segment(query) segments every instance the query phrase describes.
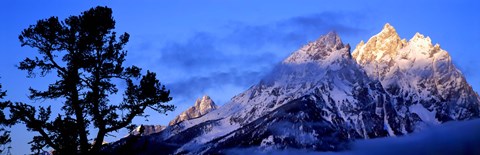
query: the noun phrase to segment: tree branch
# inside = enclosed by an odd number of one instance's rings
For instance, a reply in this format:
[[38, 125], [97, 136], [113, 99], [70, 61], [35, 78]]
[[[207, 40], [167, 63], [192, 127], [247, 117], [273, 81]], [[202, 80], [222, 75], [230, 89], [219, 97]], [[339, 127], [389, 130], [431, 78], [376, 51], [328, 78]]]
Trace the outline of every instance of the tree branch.
[[45, 52], [47, 56], [49, 61], [52, 62], [53, 66], [59, 70], [61, 71], [62, 75], [64, 75], [68, 72], [67, 71], [64, 67], [59, 66], [57, 62], [55, 61], [51, 52], [52, 47], [50, 45], [49, 50], [50, 51], [45, 51]]

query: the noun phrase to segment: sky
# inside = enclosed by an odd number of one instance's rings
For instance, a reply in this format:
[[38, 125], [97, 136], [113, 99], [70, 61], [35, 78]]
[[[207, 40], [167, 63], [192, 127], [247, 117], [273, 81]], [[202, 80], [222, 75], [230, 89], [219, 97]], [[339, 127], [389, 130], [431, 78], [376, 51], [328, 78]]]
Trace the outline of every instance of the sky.
[[[46, 90], [47, 84], [56, 80], [54, 75], [41, 78], [26, 78], [27, 73], [19, 70], [15, 67], [23, 58], [35, 56], [36, 50], [28, 47], [21, 47], [18, 38], [21, 31], [39, 20], [54, 16], [64, 19], [69, 16], [76, 15], [98, 5], [112, 7], [117, 33], [129, 32], [131, 41], [124, 47], [128, 50], [127, 65], [136, 65], [144, 69], [156, 72], [159, 79], [171, 92], [173, 99], [170, 103], [176, 105], [177, 109], [164, 115], [147, 111], [150, 116], [148, 120], [141, 118], [133, 120], [135, 124], [166, 124], [181, 112], [193, 105], [195, 100], [203, 95], [209, 95], [218, 105], [222, 105], [260, 80], [274, 65], [305, 44], [316, 39], [330, 31], [336, 31], [344, 42], [354, 47], [362, 40], [367, 40], [373, 35], [379, 32], [386, 22], [395, 27], [401, 38], [410, 39], [417, 32], [429, 36], [434, 44], [439, 43], [451, 56], [454, 63], [477, 93], [480, 89], [480, 74], [478, 73], [480, 53], [480, 2], [473, 0], [443, 1], [439, 0], [433, 1], [412, 0], [400, 1], [377, 0], [367, 1], [334, 1], [312, 0], [294, 1], [272, 0], [259, 1], [249, 0], [199, 0], [195, 1], [177, 0], [160, 1], [150, 0], [126, 1], [109, 1], [105, 0], [91, 1], [72, 0], [70, 1], [56, 0], [47, 1], [5, 0], [0, 2], [0, 78], [0, 82], [7, 91], [7, 100], [26, 102], [35, 105], [53, 105], [62, 101], [30, 101], [27, 97], [29, 87]], [[36, 133], [28, 132], [23, 125], [15, 125], [12, 130], [12, 154], [28, 154], [30, 146], [27, 144]], [[127, 134], [127, 130], [121, 130], [112, 137], [107, 137], [106, 141], [113, 141]], [[117, 95], [112, 101], [120, 100]]]

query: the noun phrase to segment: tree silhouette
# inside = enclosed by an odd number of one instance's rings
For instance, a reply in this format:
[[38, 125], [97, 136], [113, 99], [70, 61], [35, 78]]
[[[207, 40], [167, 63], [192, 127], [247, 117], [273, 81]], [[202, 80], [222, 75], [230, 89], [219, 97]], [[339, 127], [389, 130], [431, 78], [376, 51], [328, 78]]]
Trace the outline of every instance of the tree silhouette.
[[[123, 128], [130, 127], [133, 119], [138, 116], [145, 117], [144, 110], [150, 108], [160, 113], [174, 110], [175, 106], [163, 104], [173, 99], [169, 96], [170, 92], [157, 80], [155, 73], [148, 71], [143, 76], [140, 68], [135, 66], [124, 67], [125, 57], [127, 53], [123, 48], [129, 39], [129, 34], [125, 33], [119, 36], [114, 32], [115, 22], [112, 16], [112, 10], [107, 7], [94, 7], [78, 16], [71, 16], [60, 22], [57, 17], [51, 17], [47, 19], [37, 21], [37, 23], [22, 31], [19, 37], [22, 46], [28, 46], [38, 50], [41, 57], [27, 58], [18, 65], [19, 69], [28, 71], [28, 77], [34, 77], [38, 74], [44, 76], [53, 71], [59, 79], [48, 86], [48, 90], [42, 91], [30, 88], [30, 100], [62, 99], [62, 103], [55, 103], [62, 107], [62, 111], [57, 115], [55, 119], [51, 119], [52, 112], [50, 107], [41, 106], [37, 107], [23, 103], [16, 103], [9, 106], [13, 118], [26, 125], [28, 129], [40, 133], [31, 140], [32, 151], [41, 152], [43, 148], [47, 146], [53, 148], [55, 154], [97, 154], [100, 150], [105, 136], [109, 133]], [[113, 80], [125, 81], [127, 87], [123, 95], [123, 101], [119, 103], [112, 103], [109, 99], [111, 95], [115, 94], [119, 91]], [[92, 126], [96, 128], [96, 135], [87, 129]], [[95, 138], [88, 139], [89, 135]]]
[[[11, 141], [10, 136], [10, 131], [8, 131], [4, 128], [7, 126], [11, 125], [11, 123], [9, 119], [7, 118], [6, 117], [3, 111], [7, 106], [10, 102], [6, 101], [2, 102], [0, 102], [0, 153], [2, 153], [5, 148], [5, 144], [7, 144]], [[4, 96], [6, 96], [6, 91], [2, 91], [2, 86], [0, 83], [0, 99], [3, 99]]]

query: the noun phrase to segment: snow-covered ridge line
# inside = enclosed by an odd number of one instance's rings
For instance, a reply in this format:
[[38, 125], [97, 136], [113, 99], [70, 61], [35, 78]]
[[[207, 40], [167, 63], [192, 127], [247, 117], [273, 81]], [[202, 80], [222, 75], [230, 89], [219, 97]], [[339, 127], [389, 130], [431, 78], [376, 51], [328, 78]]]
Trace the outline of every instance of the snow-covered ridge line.
[[[138, 142], [149, 141], [151, 146], [146, 150], [147, 154], [167, 149], [173, 154], [222, 154], [225, 149], [240, 146], [258, 147], [264, 149], [299, 148], [320, 151], [334, 151], [346, 149], [345, 145], [352, 140], [405, 135], [429, 126], [454, 120], [465, 120], [479, 117], [480, 109], [480, 99], [467, 82], [459, 70], [454, 66], [448, 53], [436, 45], [432, 45], [431, 39], [418, 33], [411, 40], [401, 39], [392, 25], [386, 24], [382, 31], [365, 42], [359, 43], [350, 55], [350, 46], [344, 44], [335, 32], [331, 32], [304, 46], [285, 59], [258, 83], [244, 92], [233, 97], [230, 102], [217, 109], [192, 119], [188, 119], [172, 124], [159, 133], [144, 137]], [[136, 149], [134, 144], [131, 149]]]
[[[373, 36], [365, 43], [361, 41], [352, 53], [353, 58], [360, 64], [370, 77], [380, 80], [383, 86], [391, 96], [412, 99], [408, 105], [419, 103], [430, 112], [434, 112], [438, 120], [432, 120], [431, 124], [437, 121], [442, 122], [453, 120], [462, 120], [479, 116], [479, 96], [473, 90], [459, 70], [455, 67], [447, 51], [441, 49], [438, 43], [433, 45], [430, 38], [423, 35], [417, 32], [408, 42], [404, 39], [401, 40], [393, 26], [387, 23], [384, 27], [381, 32]], [[392, 102], [400, 102], [396, 100]]]
[[209, 96], [205, 95], [201, 98], [198, 98], [193, 106], [188, 109], [184, 111], [176, 117], [171, 121], [170, 120], [169, 125], [173, 125], [183, 121], [200, 117], [208, 113], [209, 112], [214, 110], [218, 108], [218, 107]]

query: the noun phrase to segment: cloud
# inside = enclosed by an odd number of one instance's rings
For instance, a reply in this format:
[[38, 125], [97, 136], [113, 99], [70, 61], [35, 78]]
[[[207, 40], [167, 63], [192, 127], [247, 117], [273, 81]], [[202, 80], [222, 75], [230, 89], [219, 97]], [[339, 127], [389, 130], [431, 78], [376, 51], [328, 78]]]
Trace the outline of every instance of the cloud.
[[240, 148], [228, 150], [228, 154], [260, 154], [312, 154], [310, 155], [318, 154], [322, 155], [326, 154], [333, 155], [382, 155], [386, 154], [391, 155], [419, 154], [443, 154], [447, 155], [452, 154], [480, 154], [480, 127], [480, 119], [457, 122], [450, 122], [437, 126], [432, 127], [420, 132], [400, 137], [393, 137], [364, 140], [359, 140], [353, 143], [351, 150], [340, 152], [317, 152], [305, 150], [293, 149], [263, 151], [255, 148]]
[[303, 16], [293, 17], [288, 19], [265, 25], [247, 25], [240, 23], [232, 23], [227, 26], [235, 31], [226, 39], [230, 39], [230, 41], [235, 42], [245, 47], [261, 48], [262, 46], [270, 44], [275, 44], [283, 46], [300, 46], [308, 41], [312, 41], [316, 38], [331, 31], [335, 31], [341, 35], [346, 36], [353, 36], [364, 31], [363, 29], [356, 27], [366, 18], [363, 14], [350, 12], [325, 12]]
[[138, 48], [153, 51], [152, 53], [136, 59], [146, 64], [143, 66], [163, 66], [161, 67], [156, 67], [157, 72], [161, 72], [163, 76], [169, 76], [165, 83], [176, 97], [194, 99], [205, 93], [205, 91], [212, 88], [221, 89], [227, 89], [223, 85], [232, 85], [244, 88], [247, 88], [257, 81], [275, 65], [291, 53], [309, 41], [313, 41], [321, 35], [333, 30], [338, 32], [341, 35], [349, 36], [354, 35], [364, 30], [357, 28], [355, 23], [360, 23], [364, 18], [360, 13], [352, 13], [325, 12], [323, 13], [314, 14], [303, 16], [293, 17], [266, 24], [249, 24], [238, 22], [230, 22], [211, 32], [207, 31], [199, 32], [192, 34], [184, 40], [166, 41], [164, 40], [153, 43], [141, 43]]
[[478, 62], [473, 60], [469, 60], [466, 62], [462, 63], [457, 61], [453, 61], [453, 63], [462, 73], [462, 74], [468, 78], [469, 77], [476, 77], [478, 72], [477, 70], [478, 66], [480, 66]]
[[249, 71], [239, 72], [235, 70], [225, 72], [216, 72], [208, 74], [203, 76], [199, 76], [191, 77], [185, 80], [172, 83], [166, 86], [171, 89], [173, 95], [176, 95], [181, 98], [184, 97], [188, 98], [191, 97], [197, 97], [208, 91], [210, 89], [222, 89], [227, 84], [232, 84], [244, 86], [249, 86], [255, 83], [259, 79], [261, 78], [262, 74], [259, 72], [254, 71], [248, 72]]
[[480, 154], [480, 138], [480, 119], [475, 120], [458, 122], [451, 122], [416, 133], [402, 137], [396, 138], [382, 138], [370, 140], [359, 141], [354, 144], [353, 152], [357, 154], [391, 154], [395, 155], [408, 154]]
[[218, 38], [210, 34], [204, 33], [197, 33], [185, 42], [168, 42], [160, 49], [161, 53], [158, 61], [166, 64], [176, 69], [192, 73], [203, 71], [212, 71], [230, 69], [233, 67], [237, 68], [240, 65], [250, 64], [261, 65], [268, 62], [275, 57], [274, 53], [267, 52], [251, 53], [244, 52], [240, 53], [235, 53], [231, 51], [235, 49], [228, 49], [237, 46], [233, 43], [225, 43], [221, 41], [221, 38]]

